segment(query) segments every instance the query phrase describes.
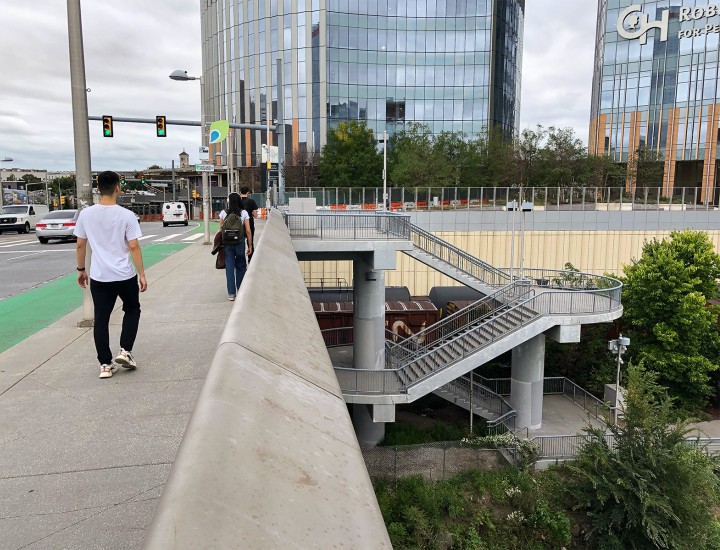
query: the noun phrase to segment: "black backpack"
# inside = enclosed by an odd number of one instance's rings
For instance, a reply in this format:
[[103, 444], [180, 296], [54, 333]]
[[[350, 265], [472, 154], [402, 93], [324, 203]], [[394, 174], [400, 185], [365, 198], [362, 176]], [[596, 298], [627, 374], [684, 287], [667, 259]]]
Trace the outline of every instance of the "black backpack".
[[222, 240], [224, 245], [235, 245], [244, 241], [245, 237], [245, 228], [241, 217], [233, 213], [227, 215], [223, 223], [222, 234]]

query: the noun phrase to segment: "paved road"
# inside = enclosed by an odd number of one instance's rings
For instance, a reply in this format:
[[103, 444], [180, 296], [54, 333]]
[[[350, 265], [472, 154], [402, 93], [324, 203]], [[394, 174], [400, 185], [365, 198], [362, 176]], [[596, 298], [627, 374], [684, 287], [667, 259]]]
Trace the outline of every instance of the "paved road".
[[[72, 273], [75, 268], [75, 244], [54, 240], [44, 245], [40, 244], [34, 234], [20, 235], [13, 233], [3, 233], [0, 237], [0, 300], [10, 297]], [[163, 227], [161, 222], [145, 222], [141, 224], [143, 235], [140, 241], [143, 246], [150, 244], [163, 244], [190, 243], [202, 239], [202, 227], [193, 221], [188, 227], [180, 226]]]
[[[76, 282], [74, 243], [39, 245], [33, 233], [29, 235], [3, 235], [0, 239], [0, 307], [0, 353], [31, 335], [55, 322], [82, 304], [82, 294]], [[144, 235], [142, 239], [144, 264], [147, 268], [193, 243], [201, 243], [203, 234], [202, 227], [197, 225], [163, 228], [160, 222], [148, 222], [141, 225]], [[203, 247], [206, 251], [207, 262], [214, 262], [209, 253], [209, 247]], [[211, 228], [212, 235], [217, 230], [218, 223], [212, 223]]]

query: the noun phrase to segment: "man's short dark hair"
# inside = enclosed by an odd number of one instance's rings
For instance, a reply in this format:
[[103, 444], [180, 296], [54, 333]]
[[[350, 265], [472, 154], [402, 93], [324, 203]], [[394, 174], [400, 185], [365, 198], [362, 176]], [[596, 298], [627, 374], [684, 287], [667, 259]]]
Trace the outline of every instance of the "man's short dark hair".
[[98, 189], [101, 195], [105, 196], [109, 196], [113, 194], [115, 188], [120, 182], [120, 176], [116, 173], [112, 171], [104, 171], [98, 175]]
[[243, 194], [248, 194], [250, 190], [249, 187], [245, 186], [243, 186], [242, 188], [241, 186], [240, 193]]

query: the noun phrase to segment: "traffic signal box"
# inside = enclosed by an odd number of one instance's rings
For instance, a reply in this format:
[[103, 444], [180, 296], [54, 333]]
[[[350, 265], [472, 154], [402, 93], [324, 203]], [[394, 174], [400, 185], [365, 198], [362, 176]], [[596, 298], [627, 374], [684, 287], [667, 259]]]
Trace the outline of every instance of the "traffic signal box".
[[113, 123], [112, 116], [105, 115], [103, 118], [103, 137], [108, 137], [113, 138]]
[[166, 116], [156, 116], [156, 129], [157, 137], [166, 137]]
[[62, 195], [60, 197], [60, 204], [63, 205], [65, 204], [65, 197], [66, 196]]

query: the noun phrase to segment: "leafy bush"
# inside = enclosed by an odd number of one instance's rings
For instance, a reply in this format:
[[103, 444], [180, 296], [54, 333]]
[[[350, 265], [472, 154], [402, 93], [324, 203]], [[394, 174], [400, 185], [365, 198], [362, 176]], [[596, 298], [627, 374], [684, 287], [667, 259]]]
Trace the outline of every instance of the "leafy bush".
[[575, 502], [574, 509], [585, 511], [592, 524], [590, 536], [600, 548], [705, 548], [717, 535], [711, 512], [713, 506], [717, 506], [720, 486], [715, 463], [701, 450], [692, 447], [684, 440], [687, 432], [683, 424], [676, 424], [670, 399], [656, 381], [656, 375], [632, 366], [628, 369], [629, 381], [627, 390], [624, 426], [607, 425], [615, 438], [614, 447], [606, 442], [604, 429], [587, 428], [588, 442], [576, 460], [566, 466], [569, 476], [568, 490]]

